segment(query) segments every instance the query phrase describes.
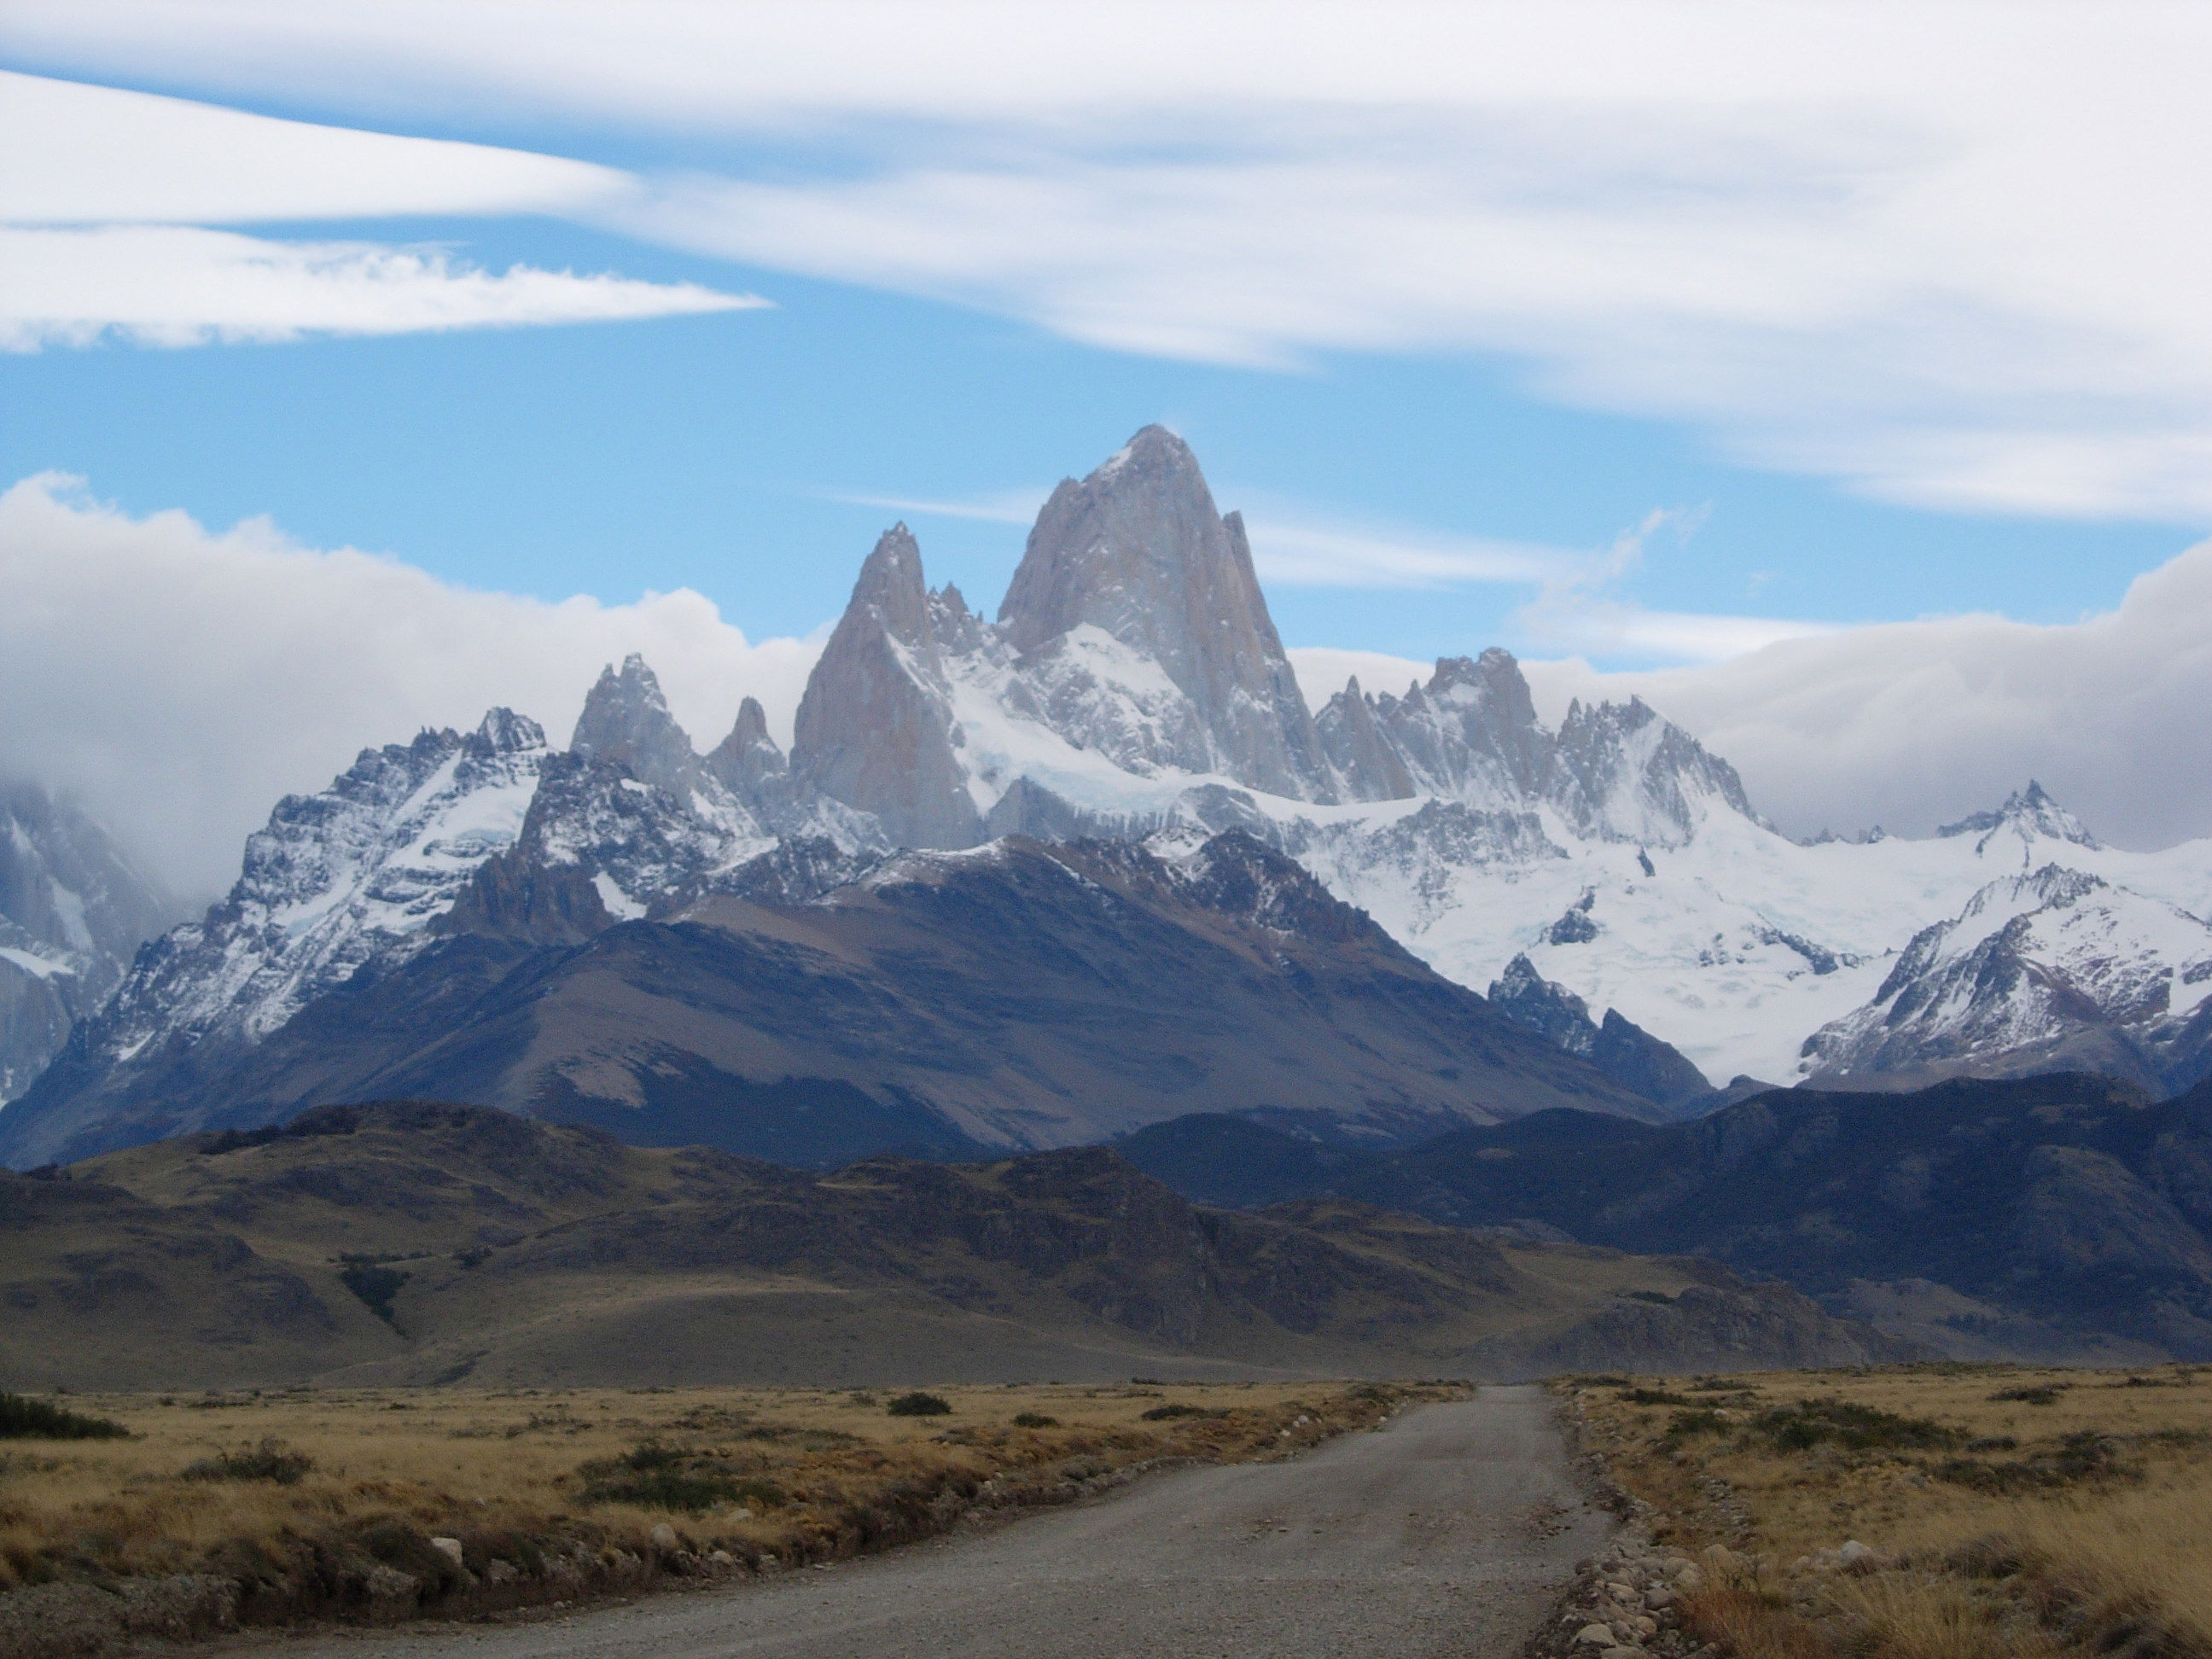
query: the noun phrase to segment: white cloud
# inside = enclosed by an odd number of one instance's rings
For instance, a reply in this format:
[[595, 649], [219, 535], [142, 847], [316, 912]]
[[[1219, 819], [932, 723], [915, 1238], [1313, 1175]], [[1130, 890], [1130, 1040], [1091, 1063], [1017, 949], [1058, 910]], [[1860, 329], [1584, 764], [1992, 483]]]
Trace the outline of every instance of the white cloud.
[[86, 345], [106, 334], [143, 345], [177, 347], [220, 343], [292, 341], [312, 334], [371, 335], [635, 319], [745, 308], [768, 302], [686, 284], [669, 285], [517, 266], [502, 274], [483, 270], [444, 252], [350, 243], [281, 242], [191, 227], [125, 225], [85, 229], [0, 229], [0, 349], [26, 352], [47, 345]]
[[[726, 141], [739, 161], [727, 171], [580, 210], [638, 234], [778, 267], [987, 307], [1116, 349], [1268, 366], [1343, 349], [1508, 353], [1555, 398], [1698, 422], [1743, 459], [1839, 477], [1892, 499], [2037, 513], [2212, 516], [2212, 316], [2197, 293], [2212, 254], [2198, 160], [2212, 144], [2212, 11], [2181, 5], [1750, 3], [1750, 0], [1543, 0], [1543, 3], [1251, 7], [1198, 0], [1091, 8], [827, 3], [802, 8], [539, 3], [519, 30], [508, 9], [402, 0], [319, 4], [75, 2], [9, 8], [0, 39], [46, 63], [302, 99], [389, 125], [464, 106], [484, 121], [574, 118]], [[744, 177], [744, 144], [765, 134], [775, 144], [773, 173]]]
[[1578, 660], [1527, 665], [1541, 708], [1554, 719], [1570, 696], [1641, 695], [1739, 767], [1756, 802], [1794, 832], [1884, 826], [1914, 834], [1987, 806], [2034, 775], [2108, 841], [2148, 848], [2212, 832], [2212, 543], [2203, 544], [2134, 581], [2118, 610], [2067, 625], [2034, 625], [1986, 615], [1851, 629], [1824, 638], [1788, 641], [1712, 665], [1607, 675]]
[[72, 481], [46, 475], [0, 493], [0, 772], [70, 789], [179, 890], [205, 895], [234, 878], [241, 840], [283, 793], [319, 789], [365, 745], [408, 740], [422, 725], [472, 726], [490, 705], [507, 704], [544, 722], [555, 743], [565, 743], [584, 694], [603, 665], [641, 650], [661, 676], [672, 708], [703, 749], [725, 734], [743, 695], [760, 696], [783, 741], [820, 642], [782, 638], [751, 642], [703, 597], [686, 589], [615, 606], [582, 597], [556, 604], [455, 587], [398, 561], [359, 552], [303, 550], [261, 521], [214, 533], [177, 511], [137, 519], [83, 499]]
[[[1918, 834], [1993, 805], [2034, 776], [2108, 842], [2153, 848], [2212, 831], [2212, 541], [2136, 580], [2117, 610], [2066, 625], [2034, 625], [1984, 614], [1866, 627], [1777, 641], [1722, 662], [1631, 672], [1602, 672], [1582, 659], [1522, 661], [1541, 717], [1556, 725], [1571, 698], [1619, 701], [1638, 694], [1739, 768], [1755, 804], [1790, 833], [1850, 832], [1880, 823], [1894, 832]], [[1289, 649], [1309, 705], [1317, 708], [1355, 672], [1369, 691], [1401, 692], [1410, 679], [1427, 680], [1433, 665], [1380, 653], [1312, 647]], [[1698, 630], [1729, 619], [1692, 618]]]
[[1256, 571], [1269, 582], [1290, 586], [1337, 587], [1430, 588], [1467, 583], [1525, 583], [1542, 581], [1588, 557], [1566, 550], [1476, 538], [1455, 538], [1406, 530], [1365, 528], [1262, 508], [1245, 515]]
[[104, 337], [165, 346], [636, 319], [757, 307], [768, 302], [702, 288], [521, 267], [488, 272], [446, 252], [347, 241], [272, 240], [204, 226], [256, 221], [583, 210], [637, 188], [629, 175], [589, 164], [490, 147], [356, 131], [252, 115], [173, 99], [0, 72], [0, 350], [87, 344]]

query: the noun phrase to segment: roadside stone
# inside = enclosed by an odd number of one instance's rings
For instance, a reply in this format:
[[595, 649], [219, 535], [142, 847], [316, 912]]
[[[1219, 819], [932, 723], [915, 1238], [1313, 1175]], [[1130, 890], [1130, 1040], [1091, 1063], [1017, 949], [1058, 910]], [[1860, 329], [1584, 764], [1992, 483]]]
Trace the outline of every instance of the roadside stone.
[[451, 1564], [457, 1568], [464, 1565], [465, 1553], [461, 1540], [447, 1536], [433, 1536], [428, 1540], [430, 1547], [447, 1558]]
[[388, 1603], [414, 1600], [420, 1588], [419, 1581], [414, 1576], [381, 1564], [370, 1566], [363, 1576], [364, 1588], [372, 1601]]
[[1616, 1639], [1611, 1629], [1606, 1625], [1593, 1623], [1581, 1628], [1573, 1639], [1575, 1645], [1608, 1649], [1616, 1645]]
[[654, 1525], [650, 1530], [649, 1538], [655, 1549], [672, 1553], [682, 1547], [680, 1537], [672, 1526], [666, 1522], [660, 1522]]
[[494, 1558], [488, 1561], [484, 1576], [486, 1582], [495, 1585], [501, 1585], [517, 1581], [521, 1576], [518, 1569], [511, 1563], [502, 1559]]

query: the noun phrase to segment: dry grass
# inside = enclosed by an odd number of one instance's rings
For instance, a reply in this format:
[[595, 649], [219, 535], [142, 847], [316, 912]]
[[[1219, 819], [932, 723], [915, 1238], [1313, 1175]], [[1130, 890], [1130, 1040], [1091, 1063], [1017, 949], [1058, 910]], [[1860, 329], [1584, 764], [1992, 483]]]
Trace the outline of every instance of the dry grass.
[[[549, 1559], [605, 1562], [610, 1582], [633, 1583], [658, 1571], [742, 1571], [835, 1559], [937, 1531], [972, 1510], [1068, 1500], [1132, 1465], [1173, 1456], [1224, 1461], [1273, 1456], [1377, 1421], [1416, 1389], [1312, 1383], [938, 1388], [951, 1412], [923, 1419], [888, 1414], [892, 1392], [732, 1389], [367, 1390], [164, 1396], [73, 1396], [69, 1404], [124, 1423], [128, 1441], [0, 1443], [0, 1586], [212, 1571], [238, 1582], [249, 1621], [368, 1612], [365, 1577], [380, 1563], [422, 1581], [405, 1613], [519, 1603], [590, 1589], [593, 1572], [550, 1574]], [[469, 1571], [451, 1572], [428, 1542], [434, 1536], [459, 1539]], [[1203, 1412], [1146, 1419], [1164, 1404], [1190, 1404]], [[678, 1505], [634, 1501], [641, 1483]], [[654, 1486], [672, 1468], [687, 1480]]]
[[[1942, 1364], [1886, 1370], [1567, 1382], [1584, 1441], [1623, 1488], [1656, 1506], [1659, 1539], [1692, 1552], [1722, 1546], [1702, 1591], [1686, 1603], [1686, 1621], [1706, 1639], [1744, 1659], [1853, 1655], [1872, 1659], [1974, 1659], [2100, 1653], [2212, 1659], [2212, 1375], [2179, 1366], [2127, 1372]], [[1872, 1547], [1874, 1557], [1852, 1565], [1833, 1559], [1848, 1540]]]

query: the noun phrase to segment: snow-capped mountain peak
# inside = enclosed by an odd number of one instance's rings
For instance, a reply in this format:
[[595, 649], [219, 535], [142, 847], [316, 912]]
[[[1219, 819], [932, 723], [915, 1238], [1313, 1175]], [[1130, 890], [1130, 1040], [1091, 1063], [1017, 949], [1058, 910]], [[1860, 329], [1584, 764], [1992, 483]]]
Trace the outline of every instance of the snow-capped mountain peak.
[[1978, 854], [2000, 842], [2016, 838], [2021, 844], [2022, 865], [2032, 862], [2038, 842], [2055, 842], [2094, 849], [2101, 846], [2076, 817], [2051, 798], [2038, 781], [2031, 780], [2025, 789], [2015, 792], [1996, 811], [1978, 812], [1940, 828], [1936, 834], [1942, 838], [1973, 837]]

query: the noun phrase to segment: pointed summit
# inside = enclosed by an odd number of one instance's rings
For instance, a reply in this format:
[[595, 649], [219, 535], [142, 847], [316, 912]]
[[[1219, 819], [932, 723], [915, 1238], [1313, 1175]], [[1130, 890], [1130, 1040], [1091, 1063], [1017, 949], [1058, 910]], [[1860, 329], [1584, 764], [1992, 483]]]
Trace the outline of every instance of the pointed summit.
[[2031, 779], [2024, 789], [2014, 791], [1997, 810], [1976, 813], [1938, 829], [1937, 836], [1946, 838], [1972, 835], [1979, 837], [1976, 850], [1983, 852], [1998, 832], [2010, 830], [2028, 844], [2040, 839], [2057, 840], [2094, 849], [2101, 846], [2078, 818], [2057, 803], [2037, 781]]
[[1272, 793], [1310, 799], [1328, 793], [1327, 769], [1311, 720], [1259, 587], [1241, 517], [1219, 514], [1193, 453], [1177, 435], [1157, 424], [1140, 430], [1124, 448], [1081, 481], [1062, 480], [1041, 512], [999, 614], [1007, 641], [1017, 653], [1035, 653], [1085, 627], [1097, 628], [1158, 668], [1189, 699], [1194, 711], [1194, 751], [1173, 757], [1188, 769], [1220, 771]]
[[788, 769], [786, 757], [768, 731], [764, 708], [754, 696], [744, 697], [732, 730], [705, 759], [707, 769], [741, 798], [750, 801], [762, 785], [771, 778], [781, 778]]
[[932, 608], [917, 542], [902, 523], [884, 532], [862, 567], [849, 603], [811, 675], [797, 714], [790, 769], [802, 783], [876, 817], [895, 844], [918, 848], [963, 848], [983, 839], [981, 820], [953, 750], [955, 730], [942, 652], [932, 624]]
[[680, 795], [695, 783], [702, 769], [690, 739], [671, 714], [656, 677], [638, 653], [626, 658], [619, 672], [609, 665], [587, 696], [569, 745], [579, 755], [622, 765], [640, 781]]

